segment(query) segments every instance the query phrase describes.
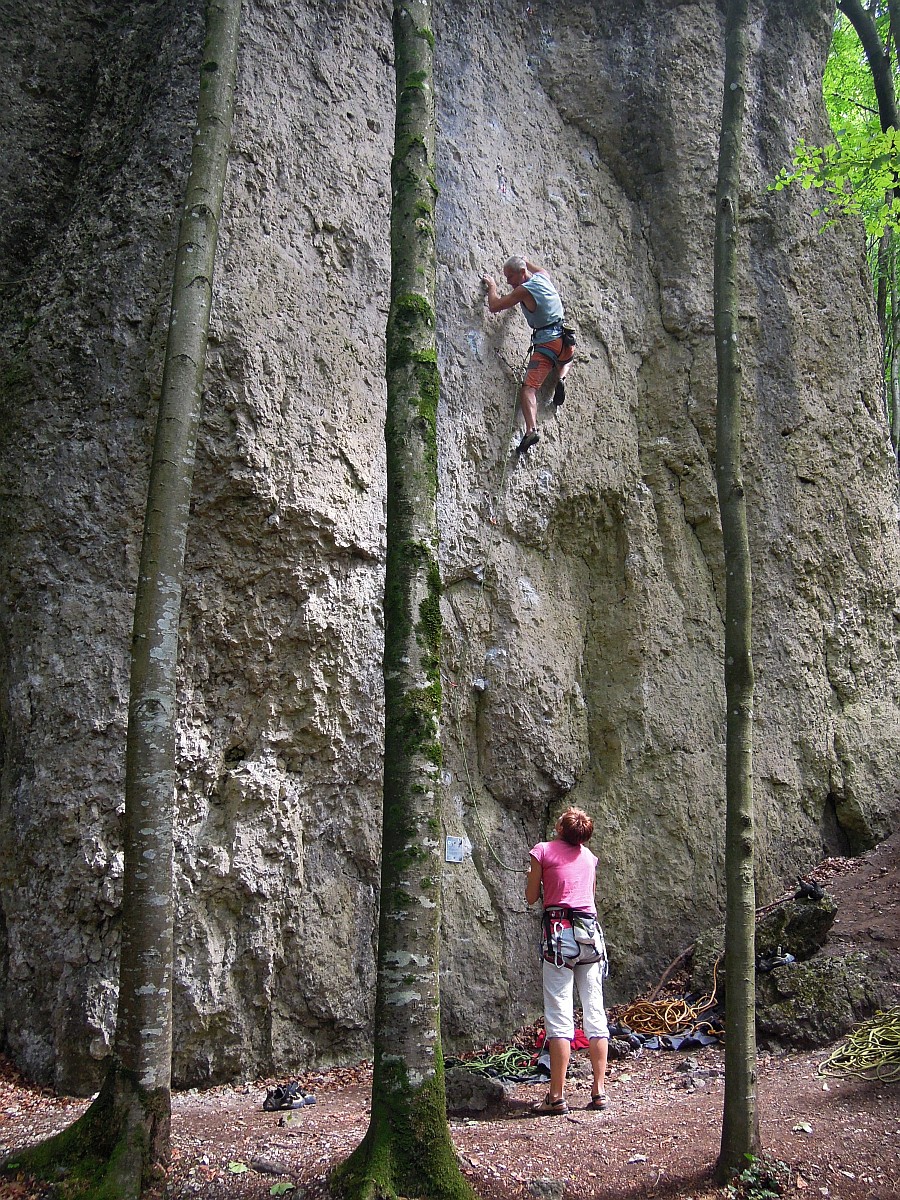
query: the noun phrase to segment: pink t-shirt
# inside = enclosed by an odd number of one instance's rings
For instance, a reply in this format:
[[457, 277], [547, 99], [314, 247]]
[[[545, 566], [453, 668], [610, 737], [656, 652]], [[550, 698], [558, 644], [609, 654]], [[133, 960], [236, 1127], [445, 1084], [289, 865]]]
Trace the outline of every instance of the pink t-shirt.
[[595, 914], [594, 885], [598, 860], [585, 845], [574, 846], [560, 838], [552, 841], [538, 843], [529, 853], [542, 865], [543, 906], [563, 905]]

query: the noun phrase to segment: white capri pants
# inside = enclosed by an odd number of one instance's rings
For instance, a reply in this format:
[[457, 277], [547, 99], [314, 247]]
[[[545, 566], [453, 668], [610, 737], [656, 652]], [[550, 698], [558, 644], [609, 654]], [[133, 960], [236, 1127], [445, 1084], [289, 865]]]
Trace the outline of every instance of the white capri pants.
[[[574, 1035], [574, 985], [577, 985], [583, 1013], [584, 1032], [587, 1038], [609, 1038], [609, 1030], [604, 1006], [602, 962], [560, 968], [543, 959], [543, 989], [546, 1037], [572, 1039]], [[564, 934], [568, 934], [572, 942], [571, 952], [573, 957], [577, 951], [571, 931], [567, 929]], [[564, 937], [564, 954], [569, 955], [568, 938]]]

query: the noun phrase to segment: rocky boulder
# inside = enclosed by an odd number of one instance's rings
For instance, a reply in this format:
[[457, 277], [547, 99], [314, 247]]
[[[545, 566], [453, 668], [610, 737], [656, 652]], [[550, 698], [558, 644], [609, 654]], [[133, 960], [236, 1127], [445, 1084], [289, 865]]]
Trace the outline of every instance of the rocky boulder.
[[[786, 899], [759, 916], [756, 923], [755, 948], [757, 963], [763, 972], [767, 969], [767, 961], [778, 955], [789, 955], [799, 962], [812, 958], [825, 944], [837, 911], [837, 905], [833, 897], [824, 894], [819, 900]], [[724, 951], [725, 942], [724, 927], [720, 925], [700, 933], [694, 943], [691, 960], [692, 990], [710, 993], [715, 985], [721, 999], [724, 994], [725, 974]]]
[[890, 988], [881, 980], [882, 968], [868, 953], [856, 952], [842, 957], [819, 956], [808, 961], [784, 965], [757, 976], [757, 1031], [762, 1045], [788, 1046], [807, 1049], [826, 1045], [842, 1037], [856, 1024], [890, 1003]]
[[445, 1083], [447, 1110], [450, 1115], [459, 1116], [482, 1115], [489, 1111], [503, 1106], [507, 1096], [507, 1090], [502, 1081], [467, 1069], [463, 1066], [455, 1066], [448, 1069], [445, 1074]]
[[811, 958], [824, 946], [835, 918], [837, 905], [833, 897], [826, 895], [818, 900], [793, 899], [778, 905], [757, 919], [755, 937], [757, 958], [762, 959], [783, 953], [792, 955], [799, 963]]

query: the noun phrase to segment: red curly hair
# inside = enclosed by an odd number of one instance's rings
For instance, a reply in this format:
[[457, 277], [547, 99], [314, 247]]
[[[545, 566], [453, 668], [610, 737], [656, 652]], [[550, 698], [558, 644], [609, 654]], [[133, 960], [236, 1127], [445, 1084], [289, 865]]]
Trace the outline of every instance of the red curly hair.
[[572, 845], [578, 846], [588, 841], [592, 837], [594, 826], [591, 817], [581, 809], [571, 806], [565, 810], [556, 823], [556, 831], [563, 840]]

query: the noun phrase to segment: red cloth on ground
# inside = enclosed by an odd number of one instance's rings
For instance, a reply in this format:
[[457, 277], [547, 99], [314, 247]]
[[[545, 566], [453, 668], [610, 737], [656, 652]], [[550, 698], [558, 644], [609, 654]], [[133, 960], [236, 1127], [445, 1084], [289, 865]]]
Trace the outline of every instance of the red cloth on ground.
[[[574, 1037], [571, 1041], [571, 1045], [573, 1049], [580, 1049], [589, 1048], [590, 1044], [589, 1040], [586, 1036], [581, 1028], [576, 1028]], [[537, 1034], [535, 1045], [536, 1049], [542, 1049], [546, 1040], [546, 1034], [543, 1029]]]

